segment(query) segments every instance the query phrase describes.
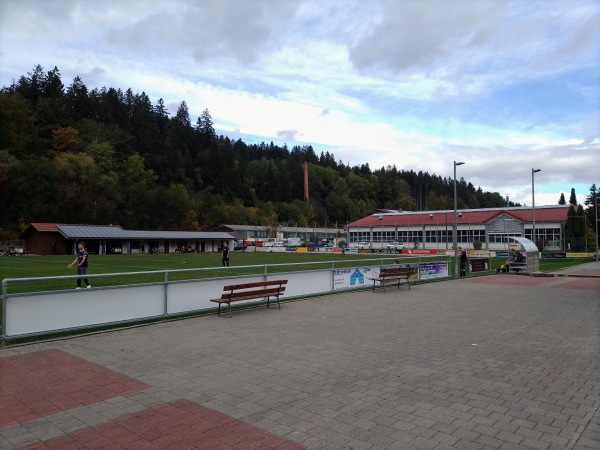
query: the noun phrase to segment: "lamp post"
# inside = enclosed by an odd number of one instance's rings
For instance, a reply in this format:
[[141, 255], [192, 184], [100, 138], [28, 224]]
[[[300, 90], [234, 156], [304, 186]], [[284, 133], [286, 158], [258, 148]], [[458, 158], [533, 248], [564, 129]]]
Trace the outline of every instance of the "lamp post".
[[384, 227], [383, 226], [383, 216], [381, 215], [380, 214], [379, 218], [381, 226], [381, 238], [380, 236], [381, 247], [382, 251], [384, 249], [383, 242]]
[[541, 171], [541, 169], [533, 169], [532, 167], [532, 238], [533, 242], [536, 246], [537, 248], [536, 238], [535, 217], [535, 199], [534, 178], [534, 174]]
[[596, 262], [598, 262], [598, 255], [599, 251], [598, 240], [598, 220], [597, 211], [598, 207], [597, 196], [597, 192], [594, 192], [594, 200], [595, 206], [594, 210], [595, 214], [595, 234], [596, 240], [595, 244], [596, 256]]
[[456, 167], [465, 164], [464, 162], [458, 162], [454, 161], [454, 209], [453, 238], [454, 254], [455, 270], [454, 272], [455, 278], [458, 278], [458, 262], [457, 241], [457, 199], [456, 176]]

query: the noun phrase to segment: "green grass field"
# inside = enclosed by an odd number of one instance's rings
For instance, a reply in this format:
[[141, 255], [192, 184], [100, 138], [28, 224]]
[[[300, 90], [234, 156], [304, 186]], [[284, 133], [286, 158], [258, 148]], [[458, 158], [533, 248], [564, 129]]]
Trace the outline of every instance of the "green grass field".
[[[140, 283], [160, 282], [164, 281], [164, 273], [148, 273], [155, 271], [178, 271], [167, 274], [170, 281], [189, 279], [260, 273], [264, 273], [264, 265], [269, 265], [269, 272], [273, 272], [348, 267], [353, 267], [358, 264], [377, 265], [397, 258], [403, 263], [416, 262], [417, 257], [386, 254], [369, 254], [301, 253], [253, 252], [232, 252], [230, 263], [232, 267], [226, 269], [221, 267], [220, 253], [181, 254], [105, 255], [91, 255], [89, 272], [91, 284], [95, 287]], [[10, 283], [9, 293], [70, 289], [75, 286], [75, 268], [70, 269], [66, 266], [73, 261], [74, 256], [46, 256], [0, 257], [0, 279], [17, 278], [51, 277], [43, 281]], [[570, 258], [566, 259], [541, 259], [541, 271], [545, 272], [590, 261], [590, 259]], [[502, 259], [492, 257], [492, 272], [503, 263]], [[136, 275], [122, 275], [106, 276], [94, 278], [97, 274], [121, 274], [136, 272]], [[446, 256], [439, 256], [438, 260], [446, 260]]]
[[[355, 266], [357, 261], [364, 261], [368, 265], [381, 264], [382, 258], [389, 259], [394, 255], [385, 255], [317, 253], [235, 252], [230, 255], [231, 268], [222, 268], [220, 253], [179, 254], [97, 255], [90, 255], [88, 272], [90, 283], [95, 287], [164, 281], [164, 273], [150, 273], [154, 271], [177, 271], [168, 273], [169, 281], [201, 278], [260, 273], [265, 273], [264, 265], [269, 265], [269, 272], [320, 269], [334, 267], [344, 267]], [[76, 268], [69, 269], [67, 265], [73, 261], [74, 256], [44, 256], [0, 257], [0, 279], [32, 278], [37, 277], [53, 277], [42, 281], [10, 283], [9, 293], [56, 290], [74, 288], [75, 282]], [[94, 275], [136, 273], [135, 275], [106, 276], [94, 278]], [[368, 259], [374, 259], [370, 264]]]

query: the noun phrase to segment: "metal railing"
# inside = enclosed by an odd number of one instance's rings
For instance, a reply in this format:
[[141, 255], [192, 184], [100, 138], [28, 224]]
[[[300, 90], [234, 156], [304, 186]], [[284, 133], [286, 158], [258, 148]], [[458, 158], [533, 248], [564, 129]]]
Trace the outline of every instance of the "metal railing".
[[167, 270], [87, 275], [94, 288], [77, 290], [72, 287], [78, 276], [7, 278], [2, 281], [2, 340], [61, 332], [150, 320], [159, 320], [181, 315], [215, 311], [216, 306], [209, 299], [220, 297], [225, 280], [241, 278], [249, 282], [287, 278], [288, 283], [284, 300], [327, 294], [336, 291], [370, 287], [365, 283], [349, 284], [344, 281], [344, 274], [353, 271], [368, 271], [378, 266], [391, 264], [395, 259], [401, 263], [427, 267], [426, 277], [431, 277], [431, 264], [447, 264], [450, 271], [450, 257], [443, 255], [434, 256], [424, 255], [409, 257], [387, 254], [377, 258], [278, 264]]

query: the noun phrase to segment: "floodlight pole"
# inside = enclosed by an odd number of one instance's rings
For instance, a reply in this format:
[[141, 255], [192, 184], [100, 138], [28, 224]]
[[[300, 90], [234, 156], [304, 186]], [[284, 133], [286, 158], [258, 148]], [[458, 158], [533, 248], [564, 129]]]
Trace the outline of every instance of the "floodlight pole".
[[598, 262], [599, 245], [598, 244], [598, 218], [597, 211], [598, 207], [597, 196], [597, 192], [594, 192], [594, 198], [595, 206], [594, 210], [595, 214], [595, 231], [596, 243], [595, 247], [596, 251], [596, 262]]
[[454, 161], [454, 215], [453, 232], [453, 236], [454, 258], [455, 266], [454, 277], [458, 279], [458, 261], [457, 240], [457, 198], [456, 175], [456, 167], [465, 164], [464, 162], [458, 162]]
[[383, 250], [385, 249], [383, 245], [384, 226], [383, 223], [383, 215], [380, 215], [379, 218], [381, 226], [381, 236], [380, 240], [381, 244], [381, 249]]
[[[533, 169], [532, 167], [532, 240], [537, 249], [536, 235], [535, 220], [535, 199], [534, 178], [534, 174], [541, 171], [541, 169]], [[538, 250], [539, 252], [539, 247]]]

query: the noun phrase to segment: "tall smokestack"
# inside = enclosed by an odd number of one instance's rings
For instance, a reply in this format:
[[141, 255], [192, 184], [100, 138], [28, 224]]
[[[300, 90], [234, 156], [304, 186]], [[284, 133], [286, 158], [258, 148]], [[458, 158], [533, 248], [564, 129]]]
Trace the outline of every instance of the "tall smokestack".
[[307, 203], [309, 200], [309, 194], [308, 175], [308, 165], [307, 161], [305, 161], [304, 166], [304, 199]]

